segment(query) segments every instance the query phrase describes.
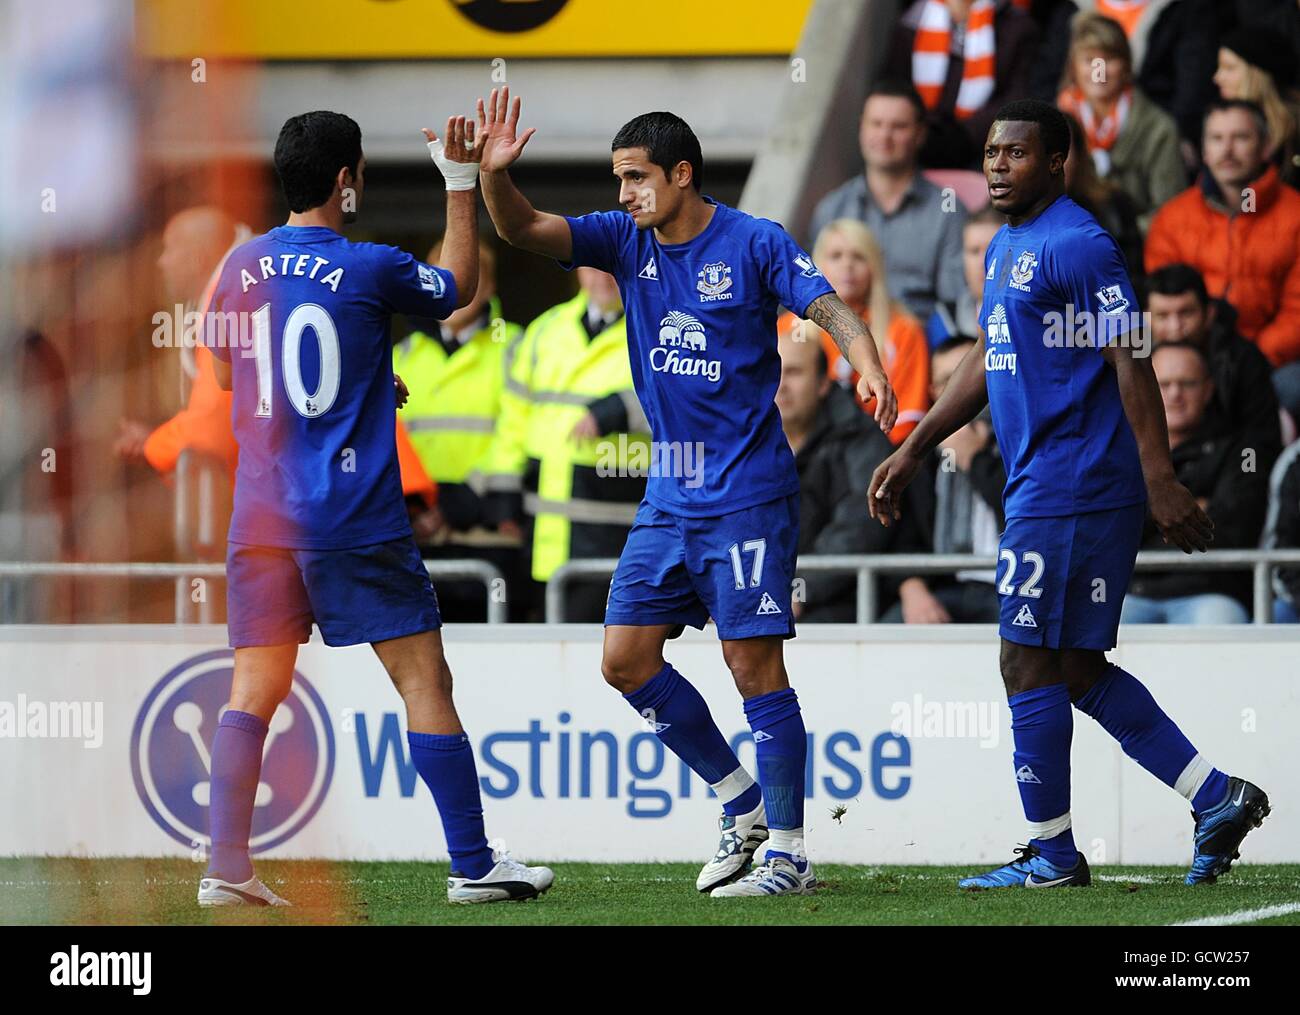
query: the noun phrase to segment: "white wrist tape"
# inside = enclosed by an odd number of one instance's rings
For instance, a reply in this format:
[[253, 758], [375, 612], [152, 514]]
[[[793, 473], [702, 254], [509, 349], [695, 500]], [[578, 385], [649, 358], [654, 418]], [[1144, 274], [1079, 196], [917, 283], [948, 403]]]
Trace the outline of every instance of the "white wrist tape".
[[446, 158], [444, 154], [444, 143], [440, 140], [427, 142], [431, 157], [438, 167], [444, 177], [447, 191], [466, 191], [476, 189], [479, 175], [479, 163], [475, 162], [467, 163], [457, 162]]

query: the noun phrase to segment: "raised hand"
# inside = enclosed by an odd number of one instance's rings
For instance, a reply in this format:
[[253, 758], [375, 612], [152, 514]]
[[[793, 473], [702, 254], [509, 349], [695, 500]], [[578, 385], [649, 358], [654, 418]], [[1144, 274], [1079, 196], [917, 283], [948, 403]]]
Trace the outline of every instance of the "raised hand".
[[484, 100], [478, 99], [477, 106], [479, 133], [484, 143], [481, 168], [485, 172], [498, 172], [506, 169], [518, 159], [528, 141], [535, 134], [536, 128], [529, 128], [521, 136], [517, 134], [521, 105], [521, 99], [516, 97], [511, 105], [508, 86], [492, 90], [485, 106]]
[[476, 163], [481, 161], [484, 139], [480, 131], [476, 131], [474, 121], [465, 116], [450, 116], [447, 121], [444, 137], [440, 140], [430, 128], [422, 128], [427, 143], [431, 145], [441, 144], [440, 155], [449, 161], [460, 163]]
[[453, 116], [448, 118], [444, 137], [440, 140], [430, 128], [422, 128], [432, 158], [444, 177], [449, 191], [472, 191], [477, 185], [484, 140], [480, 133], [477, 137], [473, 122], [464, 116]]

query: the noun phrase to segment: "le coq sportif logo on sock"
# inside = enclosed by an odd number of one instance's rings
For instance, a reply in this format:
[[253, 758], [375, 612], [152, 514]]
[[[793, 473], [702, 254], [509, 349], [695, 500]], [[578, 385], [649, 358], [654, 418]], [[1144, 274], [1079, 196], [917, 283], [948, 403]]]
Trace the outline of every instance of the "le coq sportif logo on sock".
[[[167, 835], [192, 849], [208, 849], [208, 808], [211, 789], [211, 749], [220, 717], [230, 696], [234, 651], [227, 649], [204, 653], [185, 660], [162, 677], [146, 697], [138, 710], [130, 746], [132, 772], [138, 796], [149, 815]], [[272, 717], [263, 747], [263, 764], [255, 798], [250, 848], [253, 855], [281, 844], [299, 832], [318, 811], [329, 788], [335, 766], [335, 744], [329, 713], [319, 693], [295, 670], [291, 692]]]

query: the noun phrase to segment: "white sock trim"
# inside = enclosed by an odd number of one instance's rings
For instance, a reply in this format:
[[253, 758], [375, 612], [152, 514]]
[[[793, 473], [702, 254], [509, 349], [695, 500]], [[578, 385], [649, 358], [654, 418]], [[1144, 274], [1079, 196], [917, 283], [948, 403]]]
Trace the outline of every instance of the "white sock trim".
[[710, 785], [723, 805], [737, 798], [754, 786], [755, 781], [742, 766], [716, 783]]
[[801, 827], [794, 829], [769, 829], [769, 838], [767, 842], [767, 852], [779, 852], [793, 856], [797, 859], [806, 859], [806, 849], [804, 839], [804, 831]]
[[1045, 822], [1029, 822], [1029, 839], [1050, 839], [1062, 833], [1071, 828], [1072, 822], [1071, 814], [1068, 810], [1063, 815]]
[[1213, 766], [1198, 753], [1189, 762], [1177, 779], [1173, 788], [1190, 803], [1213, 771]]

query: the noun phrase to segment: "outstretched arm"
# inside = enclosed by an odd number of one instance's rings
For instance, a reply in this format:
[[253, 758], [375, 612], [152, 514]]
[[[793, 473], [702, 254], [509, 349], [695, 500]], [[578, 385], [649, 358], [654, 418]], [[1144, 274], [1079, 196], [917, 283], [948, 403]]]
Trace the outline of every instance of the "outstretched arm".
[[881, 364], [875, 342], [866, 324], [833, 292], [816, 298], [806, 309], [807, 317], [831, 335], [840, 351], [860, 376], [858, 393], [865, 403], [874, 398], [877, 404], [874, 417], [883, 432], [888, 433], [892, 428], [897, 416], [897, 403], [895, 394]]
[[486, 104], [480, 99], [477, 106], [480, 133], [484, 140], [481, 183], [485, 203], [498, 235], [511, 245], [563, 261], [568, 261], [572, 255], [572, 239], [568, 221], [562, 216], [538, 211], [516, 187], [508, 174], [508, 167], [518, 159], [536, 128], [528, 128], [521, 137], [516, 135], [522, 101], [517, 96], [510, 105], [509, 88], [493, 89]]
[[1213, 539], [1213, 524], [1188, 490], [1177, 480], [1172, 463], [1163, 401], [1149, 355], [1138, 357], [1126, 343], [1102, 347], [1102, 355], [1115, 368], [1125, 414], [1137, 441], [1142, 470], [1147, 488], [1149, 508], [1165, 542], [1174, 544], [1188, 554], [1196, 550], [1204, 551]]
[[939, 398], [899, 448], [875, 470], [868, 492], [868, 512], [886, 527], [901, 517], [900, 507], [903, 490], [916, 474], [925, 458], [940, 442], [971, 421], [988, 402], [987, 388], [984, 367], [984, 344], [980, 342], [972, 346], [948, 382]]
[[462, 116], [448, 117], [444, 138], [440, 140], [428, 127], [423, 130], [431, 155], [446, 179], [447, 193], [446, 218], [447, 224], [441, 247], [439, 266], [451, 272], [456, 282], [456, 309], [469, 305], [476, 295], [479, 271], [476, 186], [479, 177], [484, 138], [481, 131], [476, 139], [473, 122]]

